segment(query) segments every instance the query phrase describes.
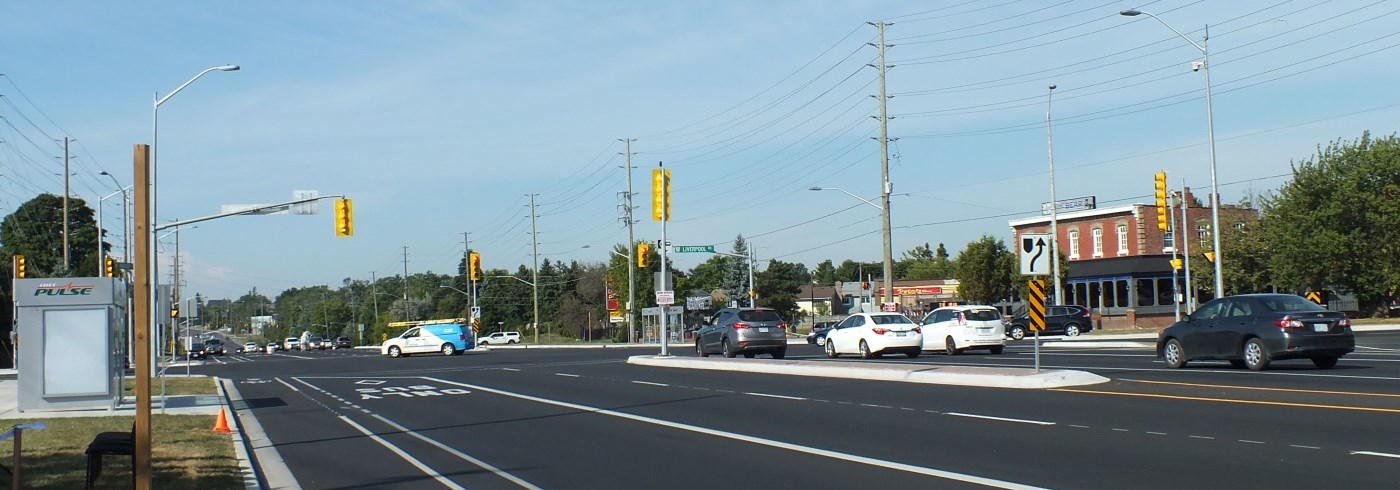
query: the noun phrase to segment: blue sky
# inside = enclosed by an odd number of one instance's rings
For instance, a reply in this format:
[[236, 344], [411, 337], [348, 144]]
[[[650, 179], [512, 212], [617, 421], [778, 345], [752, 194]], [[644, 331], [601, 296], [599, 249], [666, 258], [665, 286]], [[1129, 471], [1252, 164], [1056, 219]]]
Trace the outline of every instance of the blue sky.
[[[620, 138], [633, 138], [638, 239], [659, 239], [660, 225], [649, 220], [649, 170], [662, 160], [673, 172], [675, 196], [668, 236], [674, 244], [717, 244], [724, 250], [740, 234], [752, 239], [760, 261], [880, 260], [879, 212], [839, 192], [811, 192], [811, 186], [839, 187], [874, 200], [880, 191], [876, 87], [874, 28], [864, 22], [885, 18], [889, 95], [895, 256], [922, 243], [944, 243], [954, 253], [983, 234], [1009, 237], [1008, 220], [1035, 215], [1048, 196], [1045, 124], [1047, 85], [1056, 84], [1052, 114], [1058, 197], [1097, 196], [1101, 206], [1148, 201], [1152, 174], [1162, 168], [1203, 196], [1210, 185], [1202, 73], [1190, 71], [1200, 52], [1151, 18], [1115, 15], [1126, 7], [1151, 11], [1198, 42], [1209, 23], [1219, 183], [1226, 203], [1278, 188], [1293, 161], [1307, 158], [1328, 141], [1395, 132], [1400, 117], [1400, 4], [1363, 1], [985, 1], [962, 2], [478, 2], [472, 1], [4, 2], [0, 39], [0, 213], [7, 213], [39, 192], [62, 193], [61, 148], [51, 138], [76, 137], [73, 193], [91, 201], [116, 189], [102, 169], [131, 184], [131, 145], [151, 142], [151, 102], [208, 66], [238, 63], [240, 72], [209, 73], [160, 109], [159, 212], [162, 221], [214, 214], [222, 204], [279, 202], [306, 188], [354, 198], [356, 236], [335, 238], [328, 204], [315, 216], [233, 217], [205, 223], [180, 233], [187, 288], [212, 298], [235, 297], [253, 288], [272, 295], [286, 288], [402, 274], [405, 245], [410, 273], [455, 271], [467, 231], [485, 266], [513, 269], [531, 262], [528, 194], [537, 192], [540, 259], [604, 262], [607, 248], [627, 240], [617, 209], [625, 183]], [[120, 208], [112, 198], [104, 209], [105, 226], [120, 230]], [[705, 254], [676, 256], [679, 268], [693, 267]]]

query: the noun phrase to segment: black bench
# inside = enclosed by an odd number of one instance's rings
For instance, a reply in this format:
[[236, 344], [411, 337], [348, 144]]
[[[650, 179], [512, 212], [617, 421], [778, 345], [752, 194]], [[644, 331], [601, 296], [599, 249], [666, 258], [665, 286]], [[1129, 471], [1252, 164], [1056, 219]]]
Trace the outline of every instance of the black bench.
[[101, 474], [103, 457], [108, 455], [127, 456], [131, 457], [131, 466], [133, 470], [133, 486], [135, 481], [134, 468], [134, 443], [135, 429], [134, 424], [131, 432], [100, 432], [87, 447], [85, 451], [87, 458], [87, 467], [85, 488], [92, 489], [96, 480]]

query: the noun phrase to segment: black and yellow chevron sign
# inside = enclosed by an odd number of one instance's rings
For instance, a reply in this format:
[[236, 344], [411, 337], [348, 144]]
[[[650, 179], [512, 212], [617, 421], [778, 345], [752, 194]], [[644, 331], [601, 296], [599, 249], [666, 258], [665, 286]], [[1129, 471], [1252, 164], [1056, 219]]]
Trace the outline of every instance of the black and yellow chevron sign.
[[1305, 298], [1315, 303], [1320, 305], [1324, 304], [1321, 292], [1317, 291], [1309, 291], [1305, 293]]
[[1045, 309], [1044, 300], [1045, 296], [1043, 280], [1028, 280], [1029, 292], [1028, 302], [1029, 320], [1029, 329], [1036, 332], [1044, 331], [1045, 327]]

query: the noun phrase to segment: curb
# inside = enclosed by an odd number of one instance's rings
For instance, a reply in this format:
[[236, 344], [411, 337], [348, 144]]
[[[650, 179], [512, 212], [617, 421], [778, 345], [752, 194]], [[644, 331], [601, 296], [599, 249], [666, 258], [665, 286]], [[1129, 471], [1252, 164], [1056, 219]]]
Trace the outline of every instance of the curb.
[[1105, 341], [1054, 341], [1041, 343], [1041, 347], [1046, 348], [1155, 348], [1155, 342], [1132, 341], [1117, 341], [1107, 340]]
[[301, 487], [255, 417], [249, 412], [241, 394], [230, 380], [225, 393], [235, 423], [239, 429], [238, 433], [244, 434], [248, 437], [236, 441], [236, 448], [243, 448], [245, 456], [251, 451], [249, 462], [254, 474], [251, 488], [284, 489], [299, 490]]
[[756, 359], [714, 359], [650, 356], [631, 356], [626, 363], [641, 366], [728, 371], [819, 377], [904, 382], [928, 384], [1023, 389], [1046, 389], [1089, 385], [1108, 382], [1108, 378], [1087, 372], [1074, 370], [1043, 370], [1037, 374], [1033, 369], [954, 366], [934, 366], [919, 364], [899, 364], [891, 363], [867, 364], [824, 361], [799, 361]]

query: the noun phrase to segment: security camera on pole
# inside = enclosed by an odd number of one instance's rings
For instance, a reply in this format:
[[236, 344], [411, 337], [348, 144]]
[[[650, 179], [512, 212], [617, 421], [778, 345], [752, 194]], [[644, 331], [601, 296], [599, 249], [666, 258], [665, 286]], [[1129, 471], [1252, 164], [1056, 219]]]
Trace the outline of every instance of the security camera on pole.
[[660, 336], [661, 348], [660, 355], [669, 357], [669, 335], [667, 324], [669, 313], [669, 305], [673, 304], [674, 298], [674, 292], [668, 283], [667, 254], [666, 224], [671, 216], [671, 183], [669, 170], [662, 168], [664, 164], [659, 162], [657, 168], [653, 170], [653, 197], [652, 220], [661, 222], [660, 279], [656, 285], [656, 303], [661, 307], [660, 324]]

